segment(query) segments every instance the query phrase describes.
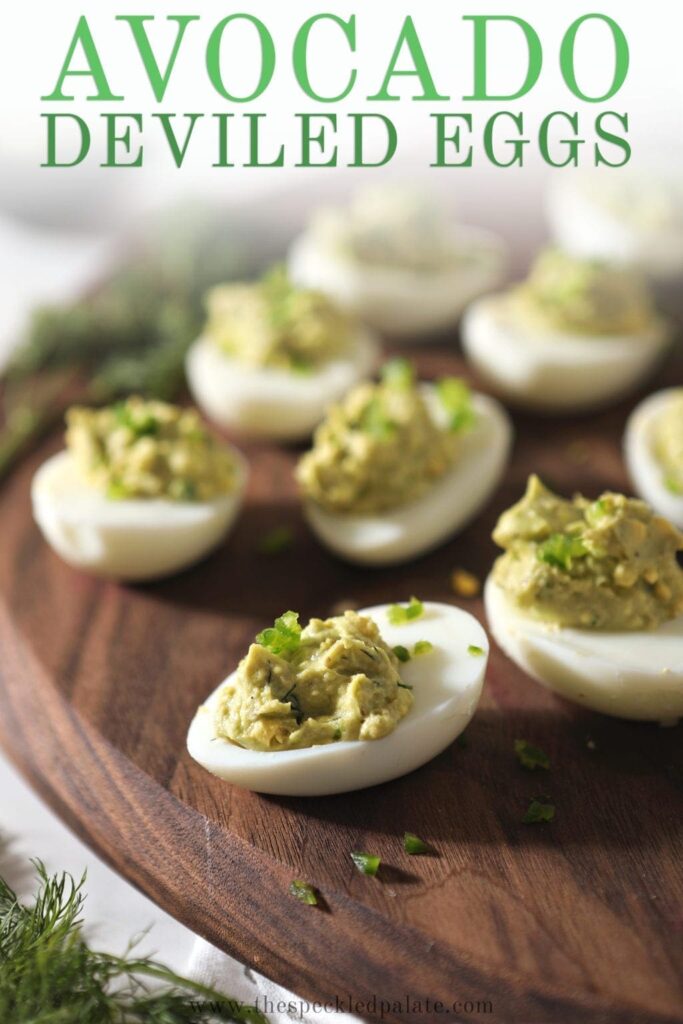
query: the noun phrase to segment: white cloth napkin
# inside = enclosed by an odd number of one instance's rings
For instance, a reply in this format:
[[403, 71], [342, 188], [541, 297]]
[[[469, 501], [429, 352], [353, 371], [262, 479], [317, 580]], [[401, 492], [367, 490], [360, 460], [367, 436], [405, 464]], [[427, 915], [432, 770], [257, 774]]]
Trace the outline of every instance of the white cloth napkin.
[[210, 985], [239, 1001], [256, 1006], [268, 1017], [272, 1024], [288, 1024], [295, 1021], [305, 1024], [359, 1024], [359, 1018], [345, 1013], [315, 1007], [306, 1000], [279, 986], [224, 953], [206, 941], [198, 938], [193, 946], [186, 971], [187, 976], [203, 984]]

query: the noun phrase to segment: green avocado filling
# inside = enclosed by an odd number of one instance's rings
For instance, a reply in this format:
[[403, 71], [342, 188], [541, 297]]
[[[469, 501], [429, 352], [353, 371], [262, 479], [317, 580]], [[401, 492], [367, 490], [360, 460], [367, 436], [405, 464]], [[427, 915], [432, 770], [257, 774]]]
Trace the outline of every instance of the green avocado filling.
[[354, 388], [341, 403], [331, 406], [326, 419], [315, 432], [313, 448], [302, 457], [297, 468], [297, 479], [305, 496], [329, 511], [347, 513], [375, 513], [399, 507], [419, 497], [453, 466], [459, 454], [462, 436], [474, 422], [471, 395], [465, 382], [457, 378], [448, 378], [437, 382], [432, 403], [417, 382], [409, 365], [400, 360], [388, 364], [379, 383], [363, 383]]
[[349, 610], [345, 614], [325, 620], [313, 619], [302, 629], [295, 612], [287, 612], [270, 628], [260, 633], [239, 665], [233, 680], [223, 688], [215, 714], [215, 734], [243, 747], [263, 751], [277, 751], [330, 743], [341, 740], [374, 740], [388, 735], [413, 705], [412, 691], [402, 686], [398, 659], [382, 638], [374, 621]]
[[220, 285], [209, 291], [206, 301], [208, 315], [204, 334], [227, 354], [247, 365], [283, 369], [293, 372], [307, 373], [348, 349], [353, 341], [353, 321], [320, 292], [296, 287], [281, 268], [275, 268], [258, 282]]
[[550, 492], [535, 475], [531, 477], [524, 497], [501, 516], [492, 538], [506, 551], [494, 564], [494, 580], [512, 601], [527, 614], [559, 626], [619, 631], [653, 629], [683, 612], [683, 572], [676, 557], [683, 549], [683, 535], [668, 521], [654, 514], [645, 502], [609, 492], [592, 502], [579, 495], [568, 501]]
[[125, 401], [99, 409], [72, 407], [66, 414], [66, 443], [86, 480], [112, 499], [163, 498], [178, 501], [205, 501], [231, 493], [236, 484], [236, 467], [230, 451], [207, 432], [196, 411], [157, 401], [147, 401], [139, 397], [131, 397]]
[[654, 421], [652, 440], [654, 453], [663, 470], [665, 486], [671, 493], [683, 496], [683, 388], [675, 390], [661, 412]]
[[649, 329], [656, 317], [652, 301], [644, 280], [634, 271], [595, 260], [581, 259], [552, 248], [542, 253], [534, 263], [526, 280], [511, 291], [511, 297], [519, 313], [532, 324], [552, 331], [591, 335], [634, 334]]

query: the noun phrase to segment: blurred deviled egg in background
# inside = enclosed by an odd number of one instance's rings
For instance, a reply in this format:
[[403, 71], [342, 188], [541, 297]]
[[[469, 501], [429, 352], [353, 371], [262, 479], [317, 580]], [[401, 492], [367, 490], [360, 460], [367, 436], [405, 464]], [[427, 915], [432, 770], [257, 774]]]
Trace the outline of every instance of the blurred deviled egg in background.
[[376, 330], [395, 339], [402, 337], [418, 340], [424, 335], [454, 326], [468, 302], [499, 284], [505, 271], [506, 255], [502, 241], [490, 232], [459, 224], [433, 200], [405, 188], [387, 186], [361, 192], [345, 207], [321, 209], [290, 249], [289, 266], [293, 280], [303, 285], [319, 288]]
[[590, 409], [613, 400], [638, 386], [657, 363], [672, 338], [671, 325], [656, 312], [648, 287], [637, 271], [599, 261], [581, 259], [553, 249], [543, 252], [534, 263], [526, 280], [503, 292], [478, 299], [466, 312], [462, 327], [462, 344], [467, 357], [482, 379], [510, 401], [524, 407], [557, 414]]
[[164, 577], [197, 562], [222, 541], [238, 513], [247, 476], [246, 464], [238, 451], [209, 435], [195, 411], [135, 397], [100, 410], [74, 407], [67, 412], [66, 448], [46, 461], [35, 474], [32, 485], [33, 516], [49, 544], [69, 564], [99, 576], [127, 580], [143, 580]]
[[559, 246], [581, 258], [598, 258], [636, 267], [648, 277], [659, 299], [667, 304], [677, 296], [680, 310], [680, 284], [683, 277], [683, 185], [656, 173], [649, 175], [624, 172], [616, 173], [558, 176], [548, 194], [548, 213], [552, 231]]
[[446, 378], [433, 383], [418, 384], [408, 361], [396, 359], [385, 366], [380, 383], [361, 383], [329, 411], [326, 420], [317, 428], [312, 449], [302, 457], [296, 470], [307, 520], [320, 540], [335, 553], [355, 563], [377, 565], [404, 562], [436, 546], [464, 527], [489, 499], [506, 467], [513, 433], [506, 413], [494, 399], [472, 392], [460, 378]]
[[492, 538], [506, 551], [497, 561], [485, 587], [485, 606], [491, 633], [508, 656], [535, 679], [567, 699], [609, 715], [671, 724], [683, 716], [683, 569], [679, 561], [683, 536], [668, 520], [654, 514], [646, 502], [607, 492], [593, 502], [578, 495], [569, 501], [550, 492], [536, 476], [531, 478], [524, 498], [501, 516]]
[[434, 758], [466, 728], [478, 705], [488, 661], [488, 639], [475, 617], [450, 605], [412, 600], [406, 605], [382, 605], [300, 625], [297, 612], [287, 611], [272, 626], [258, 634], [238, 666], [197, 711], [188, 733], [187, 744], [190, 755], [210, 772], [231, 783], [259, 792], [300, 796], [324, 795], [361, 789], [402, 776]]
[[650, 396], [640, 403], [629, 418], [624, 438], [624, 455], [631, 479], [638, 494], [658, 512], [683, 529], [683, 387], [666, 389]]
[[219, 285], [207, 294], [207, 322], [202, 336], [190, 347], [185, 365], [190, 390], [199, 407], [218, 424], [252, 436], [279, 440], [300, 440], [309, 436], [329, 405], [358, 381], [372, 373], [379, 352], [373, 336], [320, 292], [292, 284], [283, 268], [276, 267], [258, 282]]

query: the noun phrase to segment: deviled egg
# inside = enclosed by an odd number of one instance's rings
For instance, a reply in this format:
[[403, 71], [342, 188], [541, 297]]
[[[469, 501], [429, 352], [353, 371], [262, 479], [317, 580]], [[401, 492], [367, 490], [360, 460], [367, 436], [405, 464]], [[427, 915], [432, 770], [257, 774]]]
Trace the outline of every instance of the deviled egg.
[[352, 562], [370, 565], [392, 564], [408, 560], [436, 546], [461, 529], [487, 501], [505, 469], [511, 445], [512, 427], [504, 410], [494, 399], [472, 392], [461, 378], [445, 378], [432, 384], [418, 384], [409, 363], [396, 359], [385, 366], [380, 383], [363, 383], [350, 392], [341, 403], [331, 407], [326, 420], [317, 428], [312, 449], [301, 458], [296, 471], [308, 522], [321, 541], [335, 553]]
[[549, 217], [554, 234], [560, 247], [582, 258], [598, 258], [637, 267], [648, 277], [655, 288], [666, 290], [672, 283], [680, 290], [680, 278], [683, 273], [683, 190], [679, 183], [665, 180], [659, 175], [612, 174], [608, 173], [558, 177], [548, 196]]
[[531, 478], [524, 498], [501, 516], [493, 537], [506, 552], [497, 561], [485, 585], [485, 606], [492, 635], [509, 657], [534, 678], [567, 699], [608, 715], [672, 724], [683, 716], [683, 569], [680, 562], [683, 536], [670, 522], [654, 514], [644, 502], [607, 492], [593, 502], [579, 496], [567, 501], [548, 490], [536, 476]]
[[280, 267], [256, 283], [220, 285], [207, 295], [208, 319], [202, 336], [189, 348], [186, 364], [188, 383], [194, 399], [207, 416], [222, 426], [254, 436], [282, 440], [298, 440], [308, 437], [328, 407], [358, 381], [372, 373], [379, 351], [373, 336], [319, 292], [294, 286]]
[[322, 209], [291, 248], [288, 265], [293, 279], [302, 285], [319, 288], [374, 329], [397, 339], [403, 336], [418, 340], [421, 335], [453, 327], [468, 302], [500, 283], [507, 264], [502, 240], [487, 231], [455, 224], [436, 203], [407, 189], [386, 187], [360, 193], [347, 208]]
[[576, 258], [554, 249], [542, 253], [534, 264], [526, 281], [507, 291], [478, 300], [466, 312], [462, 328], [462, 344], [470, 363], [491, 387], [516, 404], [550, 413], [586, 410], [619, 397], [638, 385], [660, 359], [671, 338], [670, 324], [656, 313], [647, 286], [636, 272], [600, 262]]
[[303, 628], [296, 612], [287, 612], [257, 636], [237, 668], [197, 710], [186, 740], [190, 755], [209, 771], [227, 781], [258, 792], [296, 796], [326, 795], [361, 789], [402, 776], [434, 758], [462, 732], [474, 714], [481, 693], [488, 657], [486, 632], [472, 615], [449, 605], [412, 600], [408, 605], [382, 605], [324, 620], [314, 618]]
[[167, 576], [196, 562], [223, 541], [239, 510], [247, 476], [246, 463], [235, 449], [216, 440], [204, 428], [196, 412], [161, 402], [134, 397], [115, 405], [99, 409], [74, 407], [67, 412], [66, 448], [50, 458], [37, 470], [32, 483], [33, 516], [48, 543], [68, 563], [93, 574], [116, 579], [143, 580]]
[[631, 478], [638, 494], [660, 514], [668, 518], [678, 527], [683, 529], [683, 388], [670, 388], [651, 395], [639, 404], [629, 419], [624, 438], [624, 455]]

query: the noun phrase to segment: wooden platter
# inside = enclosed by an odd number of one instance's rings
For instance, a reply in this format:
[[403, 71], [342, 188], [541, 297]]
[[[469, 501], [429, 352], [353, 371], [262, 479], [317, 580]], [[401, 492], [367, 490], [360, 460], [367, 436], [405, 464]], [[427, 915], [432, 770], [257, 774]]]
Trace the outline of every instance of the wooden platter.
[[[305, 998], [336, 1001], [366, 1018], [402, 1021], [484, 1019], [503, 1024], [606, 1022], [683, 1022], [683, 730], [611, 720], [565, 704], [526, 678], [494, 648], [484, 698], [463, 745], [456, 744], [430, 764], [404, 779], [360, 793], [321, 799], [271, 798], [240, 791], [206, 774], [184, 751], [186, 729], [197, 704], [234, 667], [253, 634], [289, 606], [308, 616], [329, 613], [346, 601], [361, 606], [410, 596], [453, 601], [449, 572], [460, 565], [484, 577], [496, 552], [489, 536], [498, 513], [519, 496], [531, 469], [564, 491], [628, 488], [619, 454], [621, 431], [631, 402], [597, 416], [565, 422], [516, 417], [517, 439], [513, 464], [491, 505], [461, 537], [408, 567], [361, 571], [337, 561], [316, 544], [302, 522], [290, 473], [297, 452], [262, 446], [243, 446], [253, 466], [247, 507], [229, 542], [209, 561], [165, 583], [129, 588], [90, 579], [66, 567], [44, 545], [30, 517], [29, 482], [37, 463], [61, 444], [57, 436], [16, 472], [0, 495], [0, 740], [41, 794], [86, 841], [138, 887], [197, 932]], [[517, 766], [512, 750], [516, 737], [538, 744], [551, 755], [552, 771], [541, 779]], [[425, 377], [463, 370], [454, 348], [422, 348], [417, 363]], [[547, 791], [558, 809], [555, 823], [536, 827], [520, 823], [530, 798]], [[294, 548], [275, 557], [258, 553], [259, 541], [271, 528], [286, 524], [295, 530]], [[304, 907], [286, 893], [294, 877], [307, 879], [323, 893], [324, 907]], [[357, 848], [381, 855], [384, 864], [377, 879], [360, 876], [348, 855]], [[401, 848], [405, 829], [432, 842], [436, 855], [410, 859]], [[656, 385], [683, 381], [681, 360], [671, 361]], [[459, 602], [481, 617], [479, 600]]]

